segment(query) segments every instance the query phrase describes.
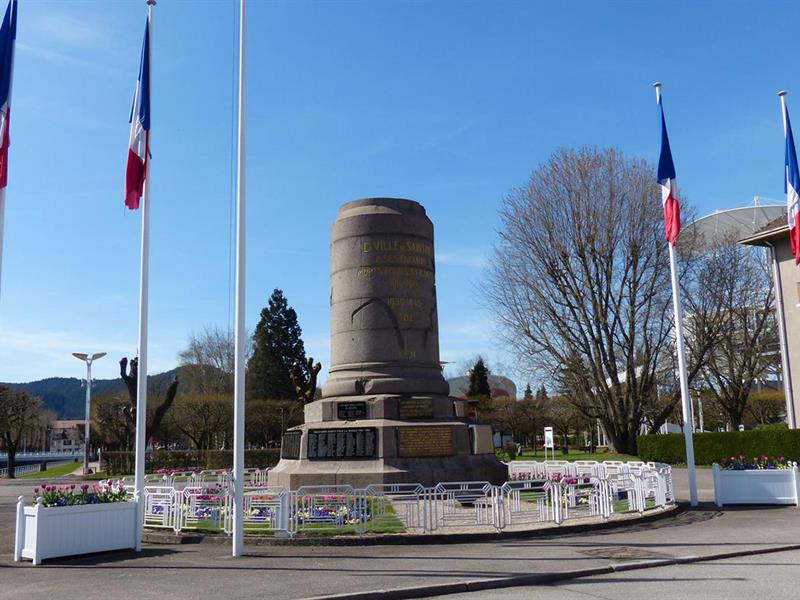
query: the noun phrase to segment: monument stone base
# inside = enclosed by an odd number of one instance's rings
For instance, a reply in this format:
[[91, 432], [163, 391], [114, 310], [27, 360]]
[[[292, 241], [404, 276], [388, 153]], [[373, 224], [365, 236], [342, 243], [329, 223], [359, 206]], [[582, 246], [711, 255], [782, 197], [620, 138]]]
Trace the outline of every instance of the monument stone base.
[[377, 396], [352, 396], [319, 400], [306, 406], [306, 423], [287, 431], [282, 448], [282, 457], [278, 465], [269, 472], [269, 485], [289, 489], [315, 485], [351, 485], [359, 489], [374, 484], [417, 483], [426, 486], [455, 481], [487, 481], [497, 484], [507, 480], [507, 468], [495, 457], [490, 426], [470, 423], [467, 419], [455, 415], [463, 413], [462, 401], [445, 396], [414, 396], [381, 395]]

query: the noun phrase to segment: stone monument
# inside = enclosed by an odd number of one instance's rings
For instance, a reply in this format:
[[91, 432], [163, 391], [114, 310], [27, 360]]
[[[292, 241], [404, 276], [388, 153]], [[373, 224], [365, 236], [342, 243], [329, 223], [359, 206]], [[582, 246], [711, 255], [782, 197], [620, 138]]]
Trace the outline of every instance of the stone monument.
[[450, 389], [442, 374], [439, 351], [433, 234], [433, 226], [419, 202], [384, 197], [348, 202], [341, 207], [332, 229], [331, 256], [331, 366], [321, 399], [305, 405], [305, 424], [291, 429], [284, 436], [279, 464], [269, 474], [269, 485], [294, 489], [303, 485], [349, 484], [357, 487], [382, 483], [418, 483], [429, 485], [446, 481], [505, 481], [507, 470], [494, 454], [491, 428], [467, 419], [465, 402], [448, 396]]

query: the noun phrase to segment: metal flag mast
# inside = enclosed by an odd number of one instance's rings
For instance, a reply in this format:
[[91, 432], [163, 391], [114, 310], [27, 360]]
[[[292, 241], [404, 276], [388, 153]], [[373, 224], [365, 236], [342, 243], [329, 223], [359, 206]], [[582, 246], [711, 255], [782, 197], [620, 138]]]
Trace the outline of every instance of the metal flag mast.
[[[778, 258], [777, 251], [773, 243], [768, 243], [769, 248], [775, 288], [775, 297], [781, 354], [783, 377], [784, 392], [786, 404], [787, 424], [790, 429], [795, 429], [797, 425], [793, 393], [793, 385], [791, 367], [788, 357], [788, 337], [786, 329], [785, 312], [783, 301], [783, 291], [782, 280]], [[782, 119], [785, 138], [788, 145], [787, 117], [788, 111], [786, 103], [786, 91], [781, 90], [778, 94], [780, 98]], [[787, 191], [787, 209], [789, 196], [787, 167], [785, 169], [785, 176]]]
[[[146, 436], [147, 396], [147, 358], [149, 263], [149, 230], [150, 208], [150, 162], [149, 155], [145, 161], [145, 173], [143, 190], [141, 243], [140, 288], [137, 389], [136, 417], [135, 468], [134, 495], [137, 506], [136, 550], [141, 550], [142, 533], [144, 518], [144, 491]], [[148, 25], [147, 50], [148, 91], [151, 91], [153, 10], [157, 0], [146, 0]], [[149, 154], [152, 127], [145, 133], [148, 137], [145, 152]]]
[[245, 161], [245, 0], [239, 0], [239, 45], [238, 90], [236, 214], [236, 281], [235, 304], [235, 370], [234, 393], [234, 437], [233, 460], [234, 485], [232, 554], [235, 558], [244, 554], [243, 520], [244, 460], [245, 422], [245, 290], [245, 236], [246, 232]]
[[[10, 0], [6, 15], [9, 19], [5, 33], [11, 38], [6, 42], [5, 50], [7, 54], [4, 58], [5, 63], [3, 76], [8, 77], [6, 90], [4, 124], [0, 132], [0, 146], [7, 140], [7, 129], [10, 125], [10, 103], [13, 84], [13, 63], [15, 50], [17, 7], [16, 0]], [[0, 292], [2, 288], [2, 273], [3, 257], [5, 205], [6, 201], [8, 148], [6, 146], [6, 163], [2, 167], [6, 174], [6, 179], [0, 188]]]
[[[675, 326], [674, 330], [676, 342], [679, 372], [683, 425], [687, 462], [691, 506], [696, 507], [698, 503], [692, 431], [693, 415], [691, 409], [691, 405], [686, 364], [683, 325], [683, 314], [680, 296], [679, 279], [677, 267], [677, 262], [674, 244], [668, 241]], [[656, 90], [657, 104], [661, 105], [661, 83], [657, 82], [653, 84]]]

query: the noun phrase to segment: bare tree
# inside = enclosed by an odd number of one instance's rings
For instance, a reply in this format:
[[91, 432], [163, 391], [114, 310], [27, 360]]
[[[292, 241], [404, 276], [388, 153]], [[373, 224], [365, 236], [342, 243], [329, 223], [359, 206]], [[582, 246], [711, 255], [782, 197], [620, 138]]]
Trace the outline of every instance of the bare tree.
[[28, 392], [16, 390], [4, 385], [0, 385], [0, 446], [7, 454], [8, 477], [13, 479], [16, 465], [16, 455], [21, 442], [26, 436], [35, 432], [40, 426], [43, 412], [41, 399], [31, 396]]
[[216, 394], [185, 394], [178, 399], [171, 414], [175, 427], [193, 443], [198, 451], [211, 449], [217, 447], [227, 447], [231, 436], [232, 426], [232, 410], [230, 398]]
[[[214, 326], [207, 327], [199, 333], [191, 332], [187, 347], [178, 354], [184, 373], [191, 382], [191, 388], [203, 394], [233, 394], [233, 385], [235, 357], [235, 342], [233, 332]], [[249, 357], [251, 342], [249, 335], [247, 341], [248, 347], [246, 353]]]
[[634, 454], [644, 406], [655, 398], [659, 363], [670, 348], [671, 310], [668, 250], [664, 237], [662, 208], [652, 168], [642, 160], [626, 158], [617, 150], [582, 149], [557, 151], [546, 164], [535, 170], [526, 186], [512, 191], [505, 199], [501, 211], [502, 227], [490, 268], [487, 295], [505, 337], [529, 370], [544, 380], [553, 377], [558, 387], [588, 418], [599, 419], [616, 451]]
[[714, 272], [715, 279], [705, 292], [712, 300], [722, 325], [714, 335], [715, 341], [702, 370], [703, 379], [719, 403], [727, 413], [731, 424], [735, 429], [741, 424], [751, 390], [756, 380], [779, 361], [777, 326], [773, 312], [774, 291], [771, 277], [760, 250], [736, 244], [728, 244], [716, 250], [706, 262], [706, 268]]

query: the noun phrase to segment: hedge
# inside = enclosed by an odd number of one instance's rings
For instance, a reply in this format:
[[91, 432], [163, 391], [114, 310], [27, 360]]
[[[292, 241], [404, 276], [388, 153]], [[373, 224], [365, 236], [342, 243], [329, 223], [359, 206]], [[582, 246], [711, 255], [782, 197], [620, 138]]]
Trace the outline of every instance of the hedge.
[[[744, 455], [749, 458], [762, 455], [775, 456], [783, 455], [786, 459], [800, 462], [800, 430], [778, 429], [737, 432], [693, 433], [695, 464], [708, 465], [733, 456]], [[638, 456], [645, 461], [665, 462], [671, 464], [686, 464], [686, 455], [683, 434], [659, 434], [638, 436]]]
[[[162, 468], [177, 469], [217, 469], [232, 468], [233, 461], [232, 450], [214, 450], [200, 451], [187, 450], [183, 451], [163, 451], [147, 452], [145, 469], [148, 474]], [[104, 471], [110, 474], [129, 474], [134, 472], [134, 453], [130, 451], [109, 451], [102, 453], [102, 459], [105, 465]], [[280, 449], [247, 449], [245, 453], [245, 468], [265, 468], [274, 466], [280, 460]]]

